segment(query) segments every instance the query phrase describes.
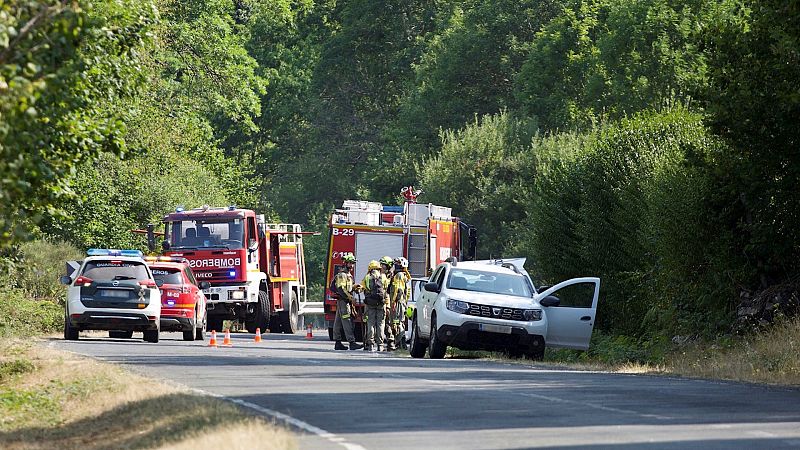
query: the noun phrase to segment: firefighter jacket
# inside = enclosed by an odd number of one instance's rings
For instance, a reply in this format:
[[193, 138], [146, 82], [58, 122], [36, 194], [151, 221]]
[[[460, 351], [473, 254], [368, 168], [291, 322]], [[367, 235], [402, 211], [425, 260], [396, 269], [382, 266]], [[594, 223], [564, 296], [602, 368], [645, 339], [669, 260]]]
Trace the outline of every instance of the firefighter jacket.
[[378, 270], [373, 270], [366, 275], [363, 281], [363, 285], [365, 292], [365, 303], [369, 306], [378, 306], [384, 304], [386, 296], [386, 285], [389, 283], [384, 274], [383, 274]]
[[404, 271], [395, 273], [392, 278], [388, 288], [391, 304], [394, 305], [398, 302], [405, 303], [407, 298], [407, 284], [410, 279], [408, 273]]
[[353, 296], [352, 294], [354, 286], [354, 281], [353, 277], [349, 272], [341, 271], [334, 278], [335, 291], [337, 298], [351, 302], [353, 301]]

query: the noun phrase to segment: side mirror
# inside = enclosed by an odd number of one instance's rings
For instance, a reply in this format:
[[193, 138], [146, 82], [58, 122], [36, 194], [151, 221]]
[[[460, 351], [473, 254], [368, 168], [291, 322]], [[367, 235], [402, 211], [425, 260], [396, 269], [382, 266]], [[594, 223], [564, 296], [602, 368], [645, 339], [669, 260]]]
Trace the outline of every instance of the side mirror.
[[199, 284], [200, 289], [205, 290], [210, 288], [211, 286], [210, 282], [206, 281], [201, 281]]
[[163, 242], [162, 240], [161, 246], [163, 250], [168, 250], [170, 249], [170, 245], [169, 241], [165, 240]]
[[423, 289], [429, 292], [439, 293], [440, 289], [437, 283], [433, 282], [429, 282], [423, 285]]
[[68, 285], [72, 283], [73, 279], [72, 281], [72, 277], [64, 275], [66, 276], [62, 276], [59, 278], [59, 282], [64, 285]]
[[544, 298], [539, 302], [541, 306], [546, 307], [551, 307], [558, 306], [560, 303], [560, 299], [553, 295], [551, 295]]
[[164, 281], [162, 280], [156, 280], [156, 284], [158, 287], [162, 287], [164, 283]]
[[258, 241], [254, 239], [250, 239], [248, 244], [248, 248], [250, 252], [253, 252], [257, 250], [259, 246], [259, 245]]

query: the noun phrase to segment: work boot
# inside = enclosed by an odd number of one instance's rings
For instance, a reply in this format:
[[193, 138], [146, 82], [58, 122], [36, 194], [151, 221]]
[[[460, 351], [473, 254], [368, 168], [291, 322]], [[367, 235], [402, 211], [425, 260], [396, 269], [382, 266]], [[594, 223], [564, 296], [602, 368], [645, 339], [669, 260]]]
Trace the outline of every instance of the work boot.
[[386, 349], [387, 352], [390, 352], [395, 350], [394, 345], [392, 343], [388, 343], [390, 344], [387, 344]]
[[343, 345], [342, 340], [341, 342], [340, 340], [335, 342], [335, 346], [334, 349], [337, 350], [347, 350], [347, 347]]
[[378, 344], [376, 350], [377, 352], [381, 352], [382, 350], [382, 345], [380, 344]]
[[353, 341], [349, 343], [349, 349], [352, 350], [357, 350], [363, 348], [363, 345], [356, 343], [358, 342]]
[[366, 343], [365, 344], [363, 347], [363, 350], [366, 351], [371, 351], [372, 347], [372, 344]]

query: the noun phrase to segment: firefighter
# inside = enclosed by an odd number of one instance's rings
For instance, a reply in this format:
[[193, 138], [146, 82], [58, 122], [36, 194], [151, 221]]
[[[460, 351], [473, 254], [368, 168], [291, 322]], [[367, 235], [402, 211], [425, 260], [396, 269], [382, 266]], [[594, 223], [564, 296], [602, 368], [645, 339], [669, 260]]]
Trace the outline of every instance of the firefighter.
[[392, 351], [395, 349], [394, 344], [394, 335], [392, 327], [392, 323], [390, 317], [390, 301], [389, 294], [390, 282], [393, 276], [393, 258], [389, 256], [384, 256], [379, 261], [381, 267], [381, 271], [384, 276], [384, 286], [386, 294], [385, 306], [384, 341], [386, 342], [385, 351]]
[[354, 281], [351, 273], [356, 259], [352, 253], [346, 253], [342, 258], [344, 263], [340, 272], [336, 274], [333, 283], [335, 296], [337, 300], [337, 306], [334, 324], [334, 330], [335, 350], [347, 350], [347, 347], [342, 344], [342, 333], [348, 341], [350, 350], [356, 350], [362, 348], [363, 346], [355, 342], [355, 336], [353, 330], [353, 322], [351, 316], [355, 311], [353, 301]]
[[403, 318], [406, 313], [408, 296], [408, 284], [411, 279], [410, 273], [408, 271], [408, 260], [403, 257], [399, 257], [394, 260], [394, 268], [392, 277], [389, 284], [390, 308], [388, 319], [391, 325], [394, 341], [387, 344], [387, 347], [391, 346], [394, 348], [406, 348], [404, 323]]
[[367, 335], [365, 341], [365, 350], [370, 351], [381, 351], [383, 342], [383, 330], [385, 319], [385, 307], [386, 303], [385, 276], [381, 271], [381, 267], [378, 261], [372, 260], [368, 266], [368, 272], [363, 281], [362, 285], [365, 292], [365, 297], [364, 301], [366, 305]]

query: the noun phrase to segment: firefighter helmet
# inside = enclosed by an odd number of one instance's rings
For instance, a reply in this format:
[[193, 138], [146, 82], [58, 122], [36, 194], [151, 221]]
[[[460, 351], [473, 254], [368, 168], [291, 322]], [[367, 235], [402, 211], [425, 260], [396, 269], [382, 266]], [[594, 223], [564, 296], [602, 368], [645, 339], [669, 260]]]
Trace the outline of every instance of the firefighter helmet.
[[351, 253], [344, 253], [346, 254], [342, 255], [342, 259], [344, 263], [354, 263], [357, 261], [356, 260], [355, 256]]
[[387, 265], [385, 266], [390, 266], [393, 264], [393, 260], [392, 258], [388, 256], [385, 256], [380, 259], [380, 264]]
[[404, 269], [407, 269], [409, 264], [407, 259], [403, 257], [399, 257], [394, 260], [394, 263]]
[[376, 270], [380, 270], [380, 265], [378, 261], [374, 260], [371, 260], [368, 265], [368, 269], [369, 271]]

